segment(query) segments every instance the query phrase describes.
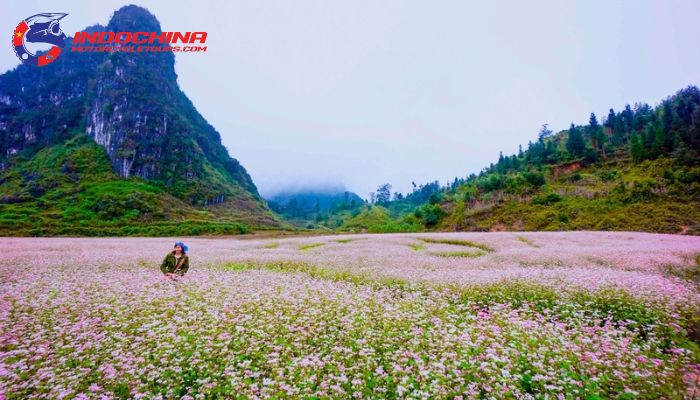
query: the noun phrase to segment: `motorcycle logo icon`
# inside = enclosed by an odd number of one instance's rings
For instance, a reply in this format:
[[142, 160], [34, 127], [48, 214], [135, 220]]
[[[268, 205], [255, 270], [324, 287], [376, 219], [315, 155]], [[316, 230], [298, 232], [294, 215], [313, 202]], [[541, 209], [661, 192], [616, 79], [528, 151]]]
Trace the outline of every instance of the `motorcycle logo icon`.
[[[60, 54], [65, 44], [66, 35], [62, 32], [59, 23], [61, 19], [68, 15], [67, 13], [40, 13], [27, 18], [20, 22], [15, 29], [12, 40], [14, 50], [19, 59], [24, 63], [41, 67], [49, 64], [56, 60]], [[27, 44], [48, 44], [52, 45], [50, 49], [45, 54], [39, 55], [34, 51], [30, 50], [32, 45], [28, 48]]]

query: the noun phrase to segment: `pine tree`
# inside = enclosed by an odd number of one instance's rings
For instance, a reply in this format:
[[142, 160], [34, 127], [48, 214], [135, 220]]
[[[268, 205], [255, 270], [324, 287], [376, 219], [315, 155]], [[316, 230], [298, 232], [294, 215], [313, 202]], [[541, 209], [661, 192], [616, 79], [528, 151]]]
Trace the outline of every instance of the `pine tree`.
[[644, 158], [644, 150], [641, 141], [642, 141], [641, 137], [637, 134], [633, 134], [631, 138], [630, 154], [634, 162], [641, 162]]
[[648, 104], [644, 103], [635, 103], [633, 110], [634, 110], [634, 117], [632, 129], [634, 131], [638, 131], [643, 129], [644, 125], [648, 122], [654, 117], [654, 113], [652, 108]]
[[642, 145], [645, 150], [645, 158], [651, 155], [646, 149], [652, 150], [656, 139], [656, 131], [655, 126], [653, 122], [649, 122], [645, 127], [643, 132], [643, 136], [641, 142]]
[[503, 173], [507, 168], [506, 160], [503, 155], [502, 151], [499, 151], [499, 155], [498, 160], [495, 166], [495, 170], [500, 173]]
[[520, 168], [520, 162], [519, 158], [515, 155], [514, 154], [511, 158], [511, 167], [516, 171], [518, 171]]
[[665, 151], [670, 151], [675, 148], [674, 143], [674, 139], [675, 133], [673, 130], [673, 116], [671, 108], [667, 101], [662, 104], [661, 111], [662, 114], [661, 119], [660, 127], [663, 131], [664, 138], [664, 142], [663, 147], [667, 150]]
[[606, 152], [605, 150], [607, 137], [602, 129], [599, 129], [597, 134], [598, 136], [597, 142], [599, 143], [600, 149], [602, 153], [603, 158], [606, 158]]
[[544, 155], [545, 157], [545, 147], [543, 143], [538, 141], [534, 143], [529, 142], [529, 146], [528, 151], [526, 154], [532, 164], [536, 165], [540, 165], [546, 161]]
[[511, 159], [510, 157], [504, 157], [503, 162], [503, 171], [507, 171], [511, 169], [512, 168]]
[[590, 114], [589, 123], [587, 130], [588, 136], [592, 146], [594, 149], [598, 149], [598, 138], [597, 131], [601, 128], [594, 113], [593, 112]]
[[543, 143], [544, 139], [551, 136], [553, 132], [549, 129], [548, 128], [548, 124], [544, 123], [546, 124], [543, 124], [540, 131], [538, 135], [538, 139], [540, 143]]
[[558, 160], [556, 146], [553, 140], [549, 140], [551, 141], [548, 141], [545, 147], [545, 154], [546, 162], [550, 164], [556, 163]]
[[654, 157], [657, 157], [663, 154], [670, 149], [666, 148], [666, 136], [663, 127], [658, 124], [654, 124], [654, 141], [652, 147], [652, 152]]
[[579, 157], [583, 155], [585, 148], [585, 143], [582, 136], [580, 130], [575, 127], [573, 123], [572, 123], [568, 132], [568, 139], [566, 145], [568, 152], [574, 157]]
[[609, 113], [605, 123], [605, 126], [611, 129], [614, 127], [616, 119], [616, 115], [613, 109], [609, 109]]
[[595, 150], [599, 150], [603, 152], [603, 157], [605, 157], [605, 135], [594, 113], [591, 113], [588, 129], [589, 133], [589, 137], [592, 145]]
[[629, 142], [629, 137], [634, 121], [634, 114], [629, 104], [627, 104], [621, 114], [622, 119], [624, 123], [625, 137], [625, 143]]
[[595, 130], [599, 128], [600, 128], [596, 115], [592, 112], [590, 116], [589, 123], [591, 130]]
[[611, 107], [605, 124], [612, 132], [611, 142], [614, 146], [618, 146], [622, 144], [624, 139], [625, 133], [625, 128], [622, 116], [618, 116]]

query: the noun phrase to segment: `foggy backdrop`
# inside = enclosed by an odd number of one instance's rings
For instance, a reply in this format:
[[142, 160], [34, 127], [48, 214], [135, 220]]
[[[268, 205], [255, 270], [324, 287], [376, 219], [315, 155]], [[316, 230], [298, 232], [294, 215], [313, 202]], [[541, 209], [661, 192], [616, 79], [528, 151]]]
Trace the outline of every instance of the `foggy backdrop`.
[[246, 167], [262, 194], [269, 195], [288, 186], [342, 184], [364, 198], [380, 184], [389, 181], [396, 191], [408, 192], [415, 183], [463, 177], [497, 160], [499, 149], [508, 155], [535, 138], [542, 123], [548, 123], [554, 132], [568, 128], [570, 123], [585, 124], [593, 110], [602, 122], [610, 106], [618, 110], [639, 100], [654, 105], [684, 86], [700, 83], [700, 1], [534, 1], [530, 2], [404, 1], [138, 1], [61, 1], [3, 2], [0, 29], [8, 38], [0, 51], [1, 73], [20, 64], [10, 45], [10, 35], [19, 20], [40, 12], [68, 12], [61, 24], [67, 36], [95, 23], [106, 24], [114, 10], [129, 3], [147, 7], [159, 20], [164, 31], [208, 31], [207, 53], [175, 55], [179, 85], [204, 117], [220, 132], [225, 147]]

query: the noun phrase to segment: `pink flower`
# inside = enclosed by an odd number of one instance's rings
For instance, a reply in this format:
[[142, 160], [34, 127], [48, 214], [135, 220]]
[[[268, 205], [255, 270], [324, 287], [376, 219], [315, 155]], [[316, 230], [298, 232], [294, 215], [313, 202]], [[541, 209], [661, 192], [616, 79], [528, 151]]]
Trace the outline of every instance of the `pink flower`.
[[89, 387], [88, 389], [92, 392], [95, 393], [101, 391], [102, 389], [98, 384], [94, 383], [92, 383]]

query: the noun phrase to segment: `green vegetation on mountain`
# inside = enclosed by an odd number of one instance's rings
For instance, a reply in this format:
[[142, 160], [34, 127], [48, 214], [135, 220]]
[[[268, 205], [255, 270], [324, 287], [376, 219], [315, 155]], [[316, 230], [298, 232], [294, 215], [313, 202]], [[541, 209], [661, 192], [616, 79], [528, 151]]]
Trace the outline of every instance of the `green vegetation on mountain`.
[[[482, 171], [440, 186], [438, 181], [416, 186], [410, 194], [392, 193], [390, 184], [382, 184], [366, 201], [346, 190], [282, 193], [265, 202], [244, 167], [222, 145], [220, 135], [202, 116], [178, 86], [172, 53], [67, 53], [45, 68], [22, 65], [0, 76], [0, 235], [181, 235], [241, 233], [256, 229], [284, 227], [361, 232], [403, 232], [433, 230], [624, 230], [700, 234], [700, 89], [691, 85], [653, 107], [639, 103], [617, 112], [611, 109], [601, 122], [592, 112], [588, 123], [555, 134], [544, 124], [537, 139], [515, 154], [503, 155]], [[128, 5], [116, 11], [106, 27], [94, 26], [86, 30], [160, 31], [159, 21], [145, 9]]]
[[268, 200], [269, 207], [294, 226], [307, 229], [324, 228], [336, 228], [344, 224], [350, 213], [358, 209], [364, 204], [364, 200], [356, 194], [348, 191], [341, 187], [322, 187], [313, 189], [301, 189], [284, 191], [271, 196]]
[[252, 228], [274, 224], [276, 219], [270, 211], [268, 215], [245, 211], [246, 207], [253, 209], [259, 207], [259, 202], [242, 189], [232, 196], [241, 211], [236, 215], [227, 208], [193, 206], [170, 194], [165, 186], [157, 182], [149, 182], [137, 177], [121, 178], [112, 169], [104, 149], [83, 133], [79, 133], [62, 144], [58, 144], [39, 151], [29, 159], [14, 165], [0, 174], [0, 235], [75, 235], [88, 236], [121, 235], [159, 236], [170, 235], [229, 234], [246, 233]]
[[498, 161], [480, 172], [442, 186], [437, 181], [414, 187], [413, 192], [405, 196], [396, 193], [390, 200], [390, 184], [381, 185], [372, 196], [371, 204], [365, 206], [340, 228], [344, 230], [365, 230], [371, 232], [437, 230], [473, 231], [500, 230], [632, 230], [658, 232], [700, 234], [700, 89], [691, 85], [663, 101], [655, 109], [646, 104], [629, 105], [620, 113], [611, 110], [602, 125], [593, 113], [587, 126], [571, 125], [570, 129], [554, 134], [544, 124], [536, 142], [529, 142], [527, 149], [509, 156], [500, 155]]
[[[246, 170], [222, 145], [219, 133], [208, 123], [178, 86], [172, 52], [144, 53], [110, 52], [78, 53], [66, 51], [56, 62], [41, 68], [23, 64], [0, 76], [0, 235], [152, 235], [227, 234], [281, 226], [278, 217], [267, 206]], [[107, 26], [92, 26], [87, 31], [161, 31], [160, 23], [149, 11], [131, 4], [116, 11]]]

